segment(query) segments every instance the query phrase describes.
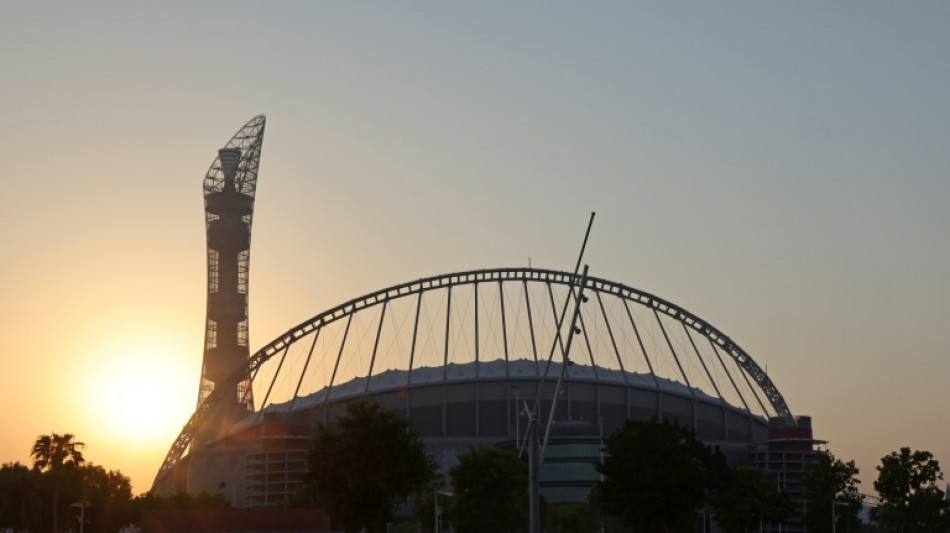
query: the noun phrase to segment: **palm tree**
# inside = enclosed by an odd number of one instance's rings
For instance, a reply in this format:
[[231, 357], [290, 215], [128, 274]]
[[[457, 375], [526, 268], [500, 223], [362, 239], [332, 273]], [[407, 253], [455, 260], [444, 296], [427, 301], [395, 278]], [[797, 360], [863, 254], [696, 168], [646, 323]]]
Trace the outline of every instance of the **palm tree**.
[[0, 521], [7, 527], [11, 527], [15, 531], [35, 531], [41, 527], [40, 479], [41, 473], [17, 462], [4, 464], [0, 468]]
[[74, 440], [75, 436], [68, 433], [61, 435], [53, 433], [49, 435], [40, 435], [32, 447], [31, 456], [34, 461], [34, 468], [44, 471], [58, 471], [62, 466], [70, 464], [78, 466], [85, 462], [81, 450], [86, 444]]
[[85, 444], [74, 440], [75, 435], [67, 433], [61, 435], [53, 433], [49, 435], [39, 435], [31, 450], [31, 456], [34, 461], [34, 469], [47, 472], [51, 475], [53, 483], [53, 532], [56, 533], [58, 529], [58, 503], [60, 471], [65, 467], [78, 467], [85, 461], [81, 451]]

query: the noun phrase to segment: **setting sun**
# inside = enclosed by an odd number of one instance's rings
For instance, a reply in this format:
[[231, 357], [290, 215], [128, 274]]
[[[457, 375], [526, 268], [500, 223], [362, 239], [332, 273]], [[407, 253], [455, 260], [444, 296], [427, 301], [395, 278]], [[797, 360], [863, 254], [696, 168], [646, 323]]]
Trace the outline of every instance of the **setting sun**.
[[196, 396], [195, 387], [196, 369], [187, 368], [180, 358], [175, 357], [161, 347], [144, 345], [121, 350], [105, 355], [85, 390], [85, 403], [98, 427], [114, 441], [161, 446], [170, 443], [193, 410]]

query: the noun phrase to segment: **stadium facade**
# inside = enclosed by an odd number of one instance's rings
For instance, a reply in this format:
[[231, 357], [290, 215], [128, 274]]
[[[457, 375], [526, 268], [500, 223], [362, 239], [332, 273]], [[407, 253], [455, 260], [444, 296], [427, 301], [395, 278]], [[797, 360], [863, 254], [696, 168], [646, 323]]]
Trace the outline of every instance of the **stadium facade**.
[[[237, 212], [240, 247], [230, 246], [239, 283], [223, 283], [221, 247], [212, 242], [213, 214], [208, 197], [227, 189], [228, 172], [247, 187], [246, 171], [253, 170], [252, 205], [263, 134], [263, 117], [257, 117], [240, 130], [210, 167], [205, 187], [209, 237], [208, 333], [198, 407], [171, 448], [155, 480], [152, 491], [164, 495], [177, 491], [221, 493], [237, 507], [280, 506], [294, 492], [307, 468], [307, 452], [318, 424], [331, 422], [351, 400], [368, 399], [405, 414], [446, 473], [458, 453], [478, 444], [513, 447], [525, 436], [525, 409], [539, 401], [542, 422], [555, 410], [540, 477], [541, 493], [549, 502], [582, 501], [599, 477], [594, 467], [601, 457], [601, 439], [628, 419], [667, 419], [692, 428], [705, 443], [720, 447], [728, 457], [748, 459], [777, 474], [781, 485], [798, 495], [802, 468], [814, 450], [809, 418], [793, 416], [774, 383], [749, 354], [714, 326], [671, 302], [620, 283], [558, 271], [529, 268], [506, 268], [452, 273], [411, 281], [355, 298], [298, 324], [251, 355], [247, 349], [246, 308], [250, 210]], [[587, 298], [581, 303], [571, 353], [563, 353], [571, 326], [560, 319], [582, 285]], [[782, 531], [801, 531], [800, 515], [782, 525]], [[239, 159], [232, 172], [227, 158]], [[214, 361], [215, 353], [230, 354]]]

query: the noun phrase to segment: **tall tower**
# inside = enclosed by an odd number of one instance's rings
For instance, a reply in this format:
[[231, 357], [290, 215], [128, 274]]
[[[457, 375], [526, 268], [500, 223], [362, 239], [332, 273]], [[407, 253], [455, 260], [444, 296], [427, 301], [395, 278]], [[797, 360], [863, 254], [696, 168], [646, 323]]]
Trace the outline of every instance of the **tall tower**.
[[208, 277], [206, 327], [202, 370], [198, 399], [199, 406], [215, 389], [226, 386], [232, 389], [222, 399], [220, 412], [225, 419], [232, 419], [253, 410], [253, 398], [249, 380], [228, 384], [227, 379], [243, 365], [247, 365], [249, 357], [248, 334], [248, 290], [249, 256], [253, 209], [265, 122], [265, 117], [260, 114], [245, 124], [219, 152], [204, 178], [203, 186], [207, 239]]

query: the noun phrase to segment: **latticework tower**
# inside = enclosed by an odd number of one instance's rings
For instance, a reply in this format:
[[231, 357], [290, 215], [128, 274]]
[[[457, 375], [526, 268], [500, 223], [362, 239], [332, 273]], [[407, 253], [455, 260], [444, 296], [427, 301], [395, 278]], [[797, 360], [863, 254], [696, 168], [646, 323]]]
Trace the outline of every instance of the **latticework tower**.
[[[224, 386], [230, 376], [247, 365], [249, 355], [248, 338], [248, 283], [250, 242], [256, 185], [266, 117], [259, 115], [244, 125], [218, 153], [217, 157], [206, 174], [203, 185], [206, 221], [208, 269], [208, 285], [206, 327], [202, 371], [198, 399], [198, 406], [218, 387]], [[253, 397], [249, 380], [242, 380], [233, 386], [235, 390], [226, 396], [221, 408], [236, 414], [253, 410]]]

